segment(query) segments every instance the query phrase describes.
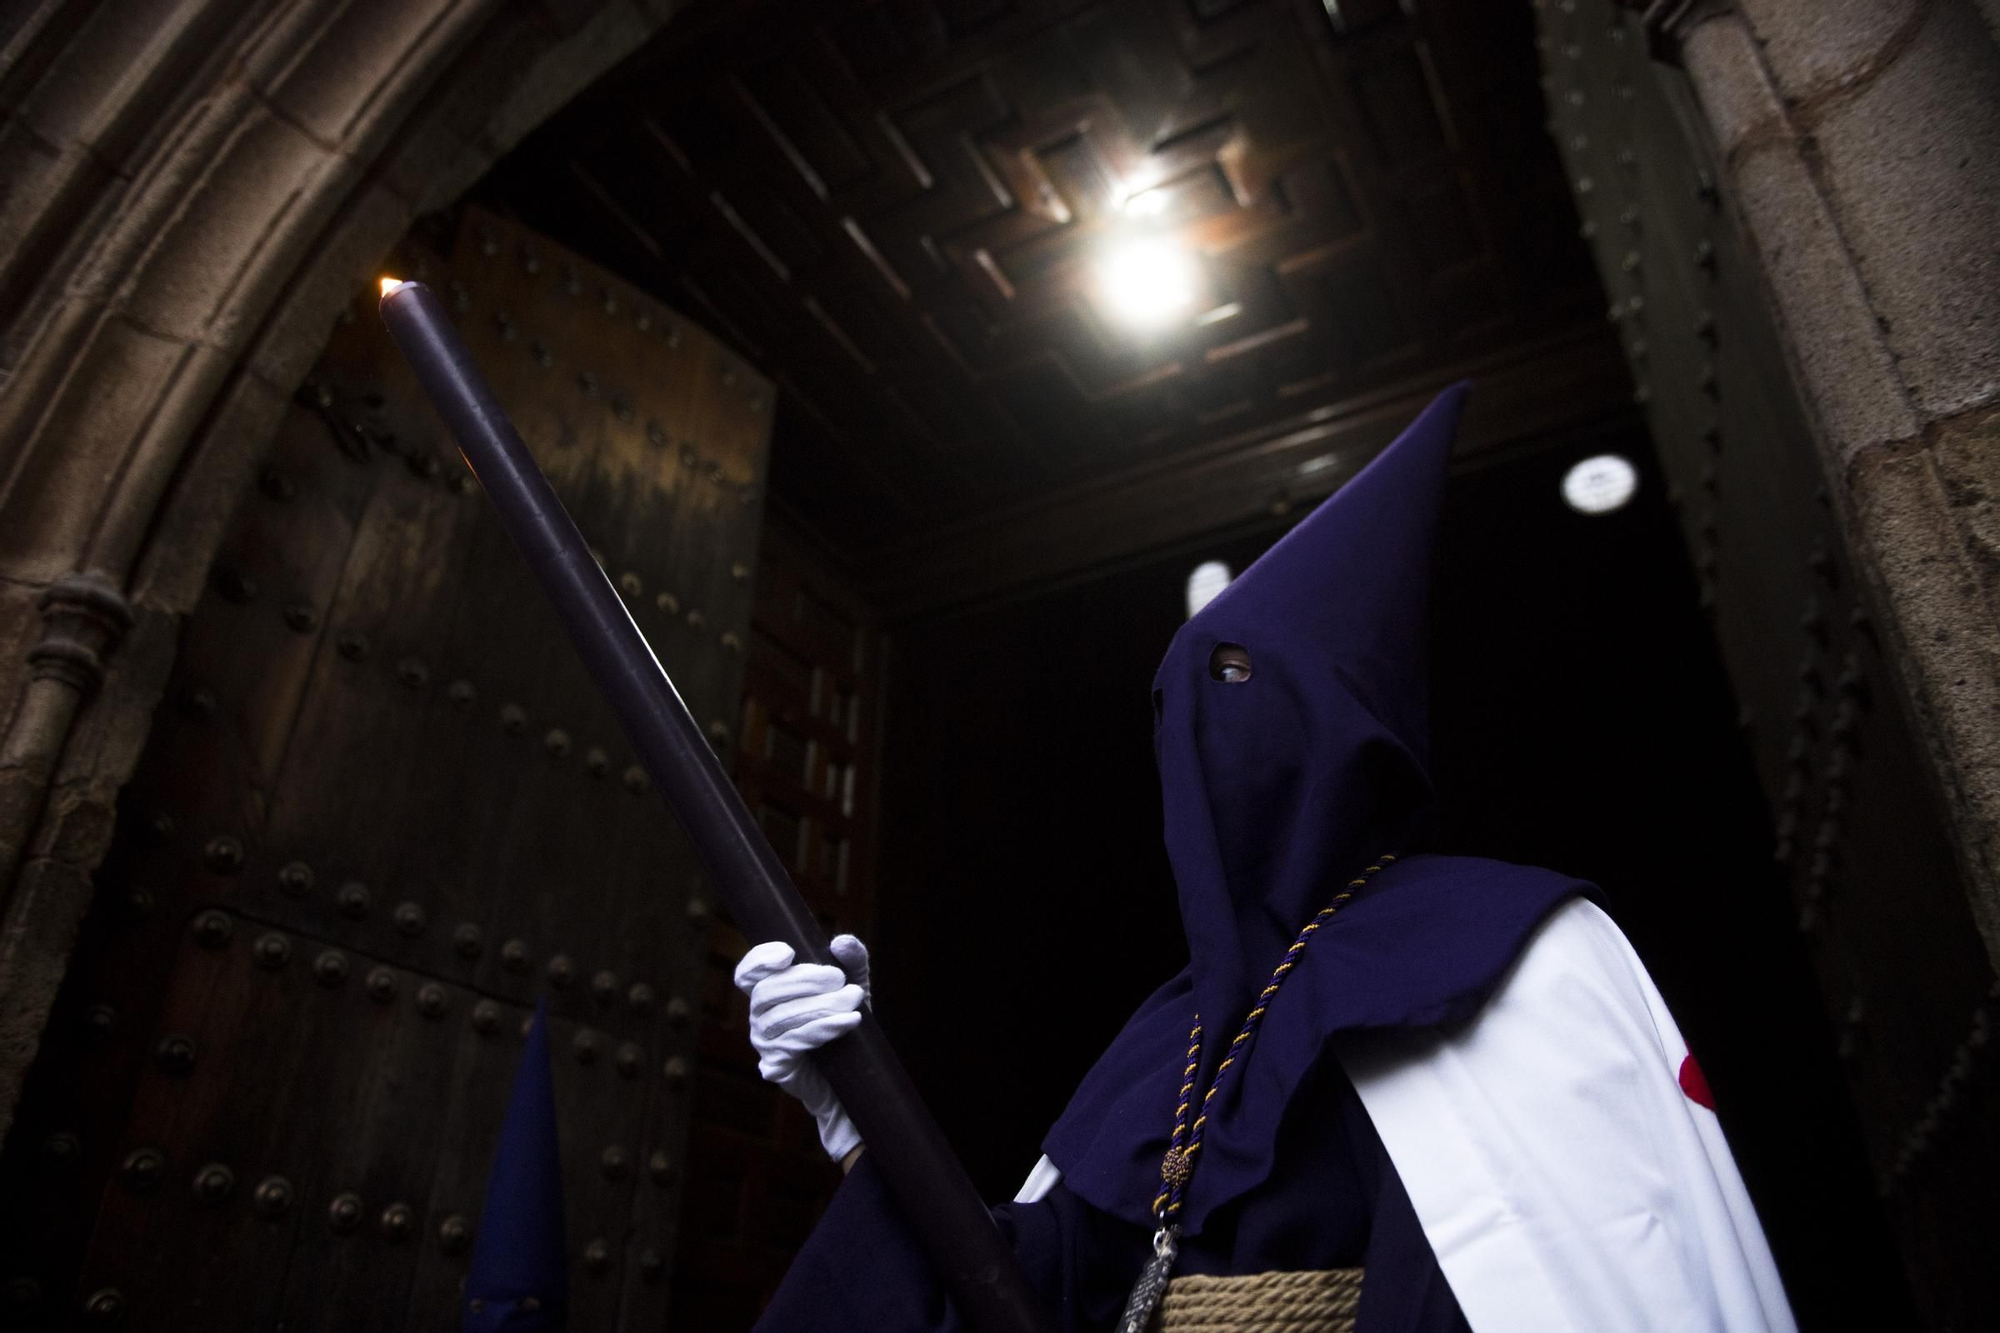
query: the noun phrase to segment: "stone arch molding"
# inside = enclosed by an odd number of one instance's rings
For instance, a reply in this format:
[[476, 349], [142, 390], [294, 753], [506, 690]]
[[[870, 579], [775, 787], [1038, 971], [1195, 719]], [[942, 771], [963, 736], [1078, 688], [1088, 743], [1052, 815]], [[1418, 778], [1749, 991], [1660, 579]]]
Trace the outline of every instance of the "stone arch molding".
[[0, 732], [0, 1136], [4, 1134], [90, 896], [90, 875], [109, 845], [114, 796], [135, 765], [172, 659], [177, 619], [192, 607], [234, 501], [343, 304], [418, 215], [451, 202], [522, 134], [668, 22], [673, 0], [40, 0], [0, 18]]

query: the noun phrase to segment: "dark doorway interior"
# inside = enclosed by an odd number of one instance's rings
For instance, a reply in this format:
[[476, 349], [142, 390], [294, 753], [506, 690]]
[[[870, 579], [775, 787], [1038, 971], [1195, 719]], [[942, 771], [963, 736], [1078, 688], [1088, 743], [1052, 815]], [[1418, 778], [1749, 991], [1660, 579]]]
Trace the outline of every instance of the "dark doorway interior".
[[[1900, 1325], [1907, 1317], [1846, 1101], [1831, 1040], [1770, 857], [1769, 824], [1667, 495], [1640, 426], [1620, 423], [1478, 460], [1461, 469], [1449, 496], [1433, 605], [1434, 770], [1445, 810], [1444, 850], [1544, 864], [1594, 880], [1654, 972], [1706, 1068], [1805, 1327]], [[1074, 1084], [1139, 999], [1186, 960], [1160, 835], [1146, 685], [1182, 614], [1184, 580], [1197, 561], [1219, 557], [1239, 570], [1283, 530], [1283, 520], [1055, 591], [904, 630], [896, 644], [885, 759], [877, 977], [883, 1018], [988, 1197], [1010, 1196]], [[1573, 461], [1607, 449], [1628, 453], [1643, 471], [1635, 501], [1611, 515], [1584, 517], [1562, 504], [1558, 483]]]

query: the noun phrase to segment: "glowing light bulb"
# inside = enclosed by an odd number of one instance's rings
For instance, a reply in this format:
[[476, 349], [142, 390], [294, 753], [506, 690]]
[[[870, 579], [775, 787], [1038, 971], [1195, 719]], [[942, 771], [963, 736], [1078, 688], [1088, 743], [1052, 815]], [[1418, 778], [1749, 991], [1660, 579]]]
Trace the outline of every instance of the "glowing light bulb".
[[1195, 295], [1198, 276], [1195, 260], [1188, 250], [1168, 237], [1131, 238], [1115, 244], [1106, 252], [1098, 266], [1099, 291], [1109, 312], [1121, 321], [1136, 328], [1157, 328], [1167, 323], [1190, 307]]
[[1636, 490], [1638, 475], [1632, 463], [1621, 455], [1605, 454], [1584, 459], [1570, 468], [1562, 481], [1562, 493], [1566, 502], [1578, 512], [1595, 515], [1611, 512], [1627, 504]]
[[1227, 587], [1232, 578], [1232, 571], [1227, 563], [1220, 561], [1208, 561], [1199, 565], [1189, 574], [1186, 585], [1186, 597], [1187, 617], [1192, 618]]
[[1169, 200], [1166, 190], [1152, 188], [1130, 194], [1122, 201], [1121, 210], [1129, 217], [1140, 219], [1158, 218], [1165, 210]]
[[402, 284], [402, 280], [388, 276], [383, 276], [380, 280], [380, 294], [385, 297]]

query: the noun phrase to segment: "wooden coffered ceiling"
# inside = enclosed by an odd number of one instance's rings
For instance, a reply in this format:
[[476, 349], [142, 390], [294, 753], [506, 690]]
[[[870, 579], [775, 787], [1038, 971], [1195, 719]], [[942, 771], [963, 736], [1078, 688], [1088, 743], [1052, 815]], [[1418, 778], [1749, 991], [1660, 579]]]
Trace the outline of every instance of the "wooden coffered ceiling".
[[[1222, 525], [1331, 489], [1438, 385], [1469, 371], [1482, 377], [1469, 441], [1495, 443], [1576, 422], [1629, 393], [1552, 146], [1545, 135], [1527, 5], [1483, 0], [1347, 3], [1334, 21], [1320, 0], [829, 0], [813, 3], [700, 4], [508, 158], [481, 194], [704, 320], [779, 384], [771, 489], [774, 498], [856, 565], [893, 608], [939, 605], [1021, 576], [1041, 578]], [[1199, 256], [1198, 300], [1176, 329], [1139, 337], [1106, 316], [1093, 275], [1104, 246], [1131, 232], [1170, 232]]]

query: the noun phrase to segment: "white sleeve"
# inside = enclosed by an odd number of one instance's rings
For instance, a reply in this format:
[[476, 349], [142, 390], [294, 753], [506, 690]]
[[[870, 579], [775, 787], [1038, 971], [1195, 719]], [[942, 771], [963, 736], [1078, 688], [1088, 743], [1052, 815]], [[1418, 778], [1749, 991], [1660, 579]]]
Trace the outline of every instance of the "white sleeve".
[[1014, 1198], [1015, 1203], [1032, 1203], [1040, 1201], [1060, 1182], [1063, 1173], [1044, 1153], [1034, 1166]]
[[1594, 905], [1580, 898], [1560, 909], [1538, 930], [1498, 992], [1474, 1021], [1448, 1033], [1357, 1034], [1342, 1040], [1341, 1057], [1395, 1166], [1458, 1301], [1475, 1333], [1675, 1330], [1792, 1333], [1795, 1326], [1767, 1244], [1713, 1112], [1683, 1094], [1678, 1075], [1688, 1050], [1649, 976], [1618, 928]]

